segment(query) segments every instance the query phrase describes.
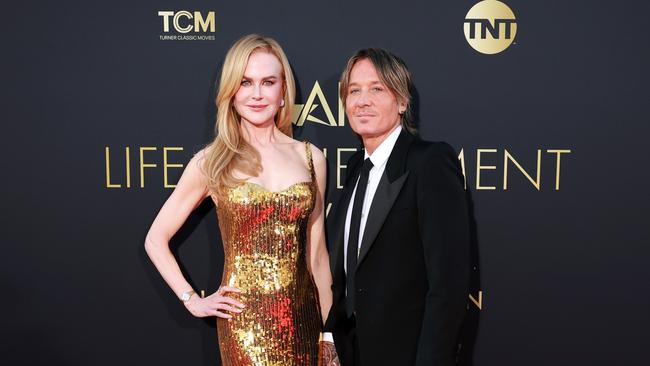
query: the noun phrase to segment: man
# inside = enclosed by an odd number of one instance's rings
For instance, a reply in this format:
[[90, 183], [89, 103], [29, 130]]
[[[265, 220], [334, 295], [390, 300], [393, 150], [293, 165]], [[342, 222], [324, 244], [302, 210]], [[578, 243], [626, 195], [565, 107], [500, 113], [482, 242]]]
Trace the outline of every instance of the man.
[[458, 335], [466, 308], [469, 288], [469, 222], [467, 201], [459, 162], [453, 149], [448, 144], [422, 141], [415, 138], [411, 110], [411, 76], [403, 60], [383, 49], [365, 49], [357, 52], [349, 61], [341, 79], [340, 94], [352, 129], [362, 139], [364, 148], [350, 158], [343, 192], [329, 222], [334, 301], [326, 326], [326, 331], [332, 332], [342, 366], [413, 365], [446, 366], [455, 364]]

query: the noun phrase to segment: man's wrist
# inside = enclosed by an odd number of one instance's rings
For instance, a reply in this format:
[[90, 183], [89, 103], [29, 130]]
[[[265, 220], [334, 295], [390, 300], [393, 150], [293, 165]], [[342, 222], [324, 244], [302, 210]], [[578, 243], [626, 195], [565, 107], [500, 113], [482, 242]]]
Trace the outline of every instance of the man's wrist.
[[333, 334], [330, 332], [324, 332], [323, 335], [322, 339], [325, 343], [326, 342], [334, 343]]

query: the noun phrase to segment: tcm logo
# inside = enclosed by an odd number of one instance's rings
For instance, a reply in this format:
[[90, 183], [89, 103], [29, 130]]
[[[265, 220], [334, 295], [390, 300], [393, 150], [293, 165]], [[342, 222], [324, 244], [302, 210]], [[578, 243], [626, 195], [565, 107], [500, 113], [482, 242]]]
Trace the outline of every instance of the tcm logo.
[[204, 16], [198, 11], [191, 12], [184, 10], [179, 11], [158, 11], [158, 16], [162, 17], [163, 27], [163, 33], [170, 33], [170, 24], [177, 33], [181, 33], [183, 34], [193, 32], [197, 33], [201, 32], [205, 33], [210, 32], [215, 33], [215, 11], [210, 11]]
[[514, 39], [517, 31], [517, 25], [515, 16], [511, 9], [505, 4], [497, 0], [484, 0], [474, 5], [468, 12], [465, 18], [464, 25], [464, 34], [467, 41], [473, 49], [484, 54], [495, 54], [503, 51], [510, 46]]

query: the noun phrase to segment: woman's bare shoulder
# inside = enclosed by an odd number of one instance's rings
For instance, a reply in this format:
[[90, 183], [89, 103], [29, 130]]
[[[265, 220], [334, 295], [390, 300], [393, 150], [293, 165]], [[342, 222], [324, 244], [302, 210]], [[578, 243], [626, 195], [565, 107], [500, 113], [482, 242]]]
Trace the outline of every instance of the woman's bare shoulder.
[[201, 182], [201, 185], [205, 186], [205, 195], [206, 197], [210, 195], [210, 191], [208, 187], [207, 171], [205, 169], [206, 160], [208, 152], [208, 146], [195, 153], [187, 164], [185, 169], [188, 174], [192, 176], [197, 180]]
[[324, 163], [325, 163], [326, 159], [324, 153], [319, 147], [314, 144], [308, 141], [312, 156], [315, 164]]
[[292, 146], [295, 151], [299, 156], [304, 157], [305, 153], [305, 145], [308, 145], [311, 153], [312, 159], [315, 165], [324, 164], [326, 160], [323, 151], [317, 146], [310, 142], [306, 140], [300, 140], [292, 139]]

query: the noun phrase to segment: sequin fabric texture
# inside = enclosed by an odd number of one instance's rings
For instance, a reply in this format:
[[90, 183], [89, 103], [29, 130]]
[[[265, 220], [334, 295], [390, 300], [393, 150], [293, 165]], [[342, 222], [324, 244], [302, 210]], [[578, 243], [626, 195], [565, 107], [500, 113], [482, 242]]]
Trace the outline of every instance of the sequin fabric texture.
[[317, 190], [310, 146], [305, 143], [308, 164], [311, 174], [311, 181], [296, 183], [279, 192], [270, 191], [254, 183], [245, 183], [229, 191], [224, 199], [219, 201], [217, 212], [224, 249], [224, 270], [221, 284], [241, 289], [241, 294], [228, 294], [244, 303], [246, 308], [229, 320], [217, 318], [217, 329], [223, 366], [256, 366], [317, 365], [319, 337], [322, 327], [317, 291], [306, 262], [306, 238], [308, 221], [314, 205]]

